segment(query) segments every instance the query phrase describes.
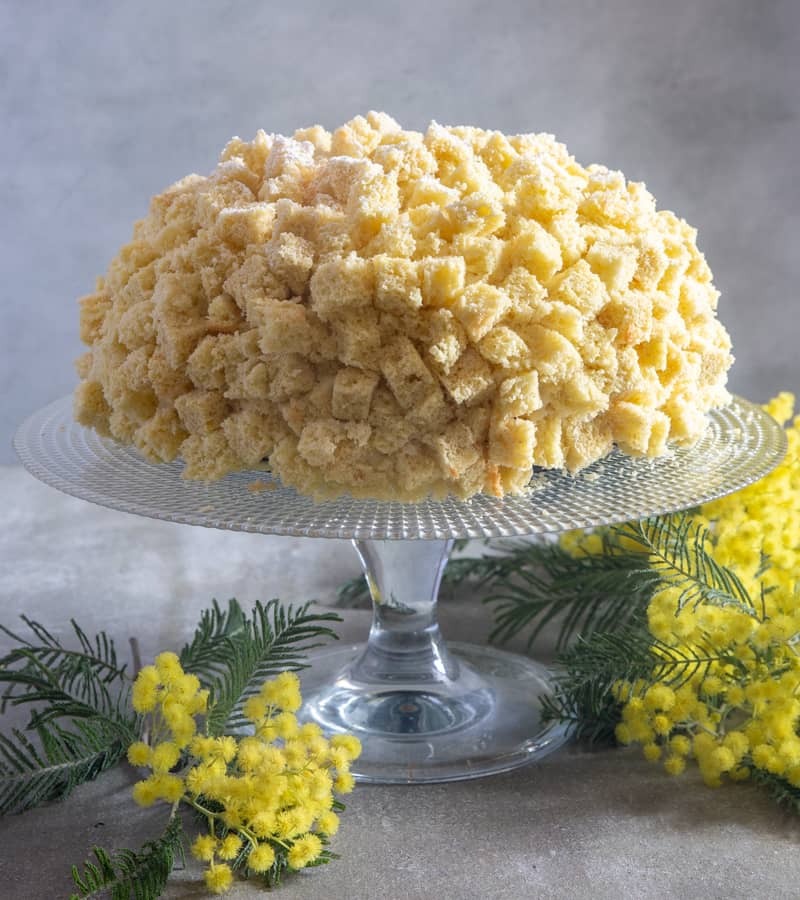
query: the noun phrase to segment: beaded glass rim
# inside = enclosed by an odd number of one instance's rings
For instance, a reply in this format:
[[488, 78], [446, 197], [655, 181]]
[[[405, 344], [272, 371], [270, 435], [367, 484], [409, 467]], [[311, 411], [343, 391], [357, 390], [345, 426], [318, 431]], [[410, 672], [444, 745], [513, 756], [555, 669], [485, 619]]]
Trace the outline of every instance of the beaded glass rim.
[[535, 471], [527, 494], [497, 498], [481, 494], [466, 501], [454, 498], [408, 503], [343, 498], [317, 503], [263, 471], [234, 473], [213, 484], [182, 480], [183, 463], [153, 464], [144, 459], [136, 449], [103, 437], [73, 421], [71, 397], [67, 396], [37, 411], [18, 428], [13, 445], [24, 467], [39, 480], [63, 492], [109, 508], [163, 520], [229, 530], [280, 535], [349, 539], [401, 540], [504, 537], [550, 533], [638, 519], [688, 508], [733, 492], [763, 477], [783, 459], [787, 444], [784, 429], [757, 405], [736, 396], [728, 406], [710, 412], [707, 431], [694, 447], [674, 450], [658, 459], [631, 458], [617, 451], [574, 476], [552, 470]]

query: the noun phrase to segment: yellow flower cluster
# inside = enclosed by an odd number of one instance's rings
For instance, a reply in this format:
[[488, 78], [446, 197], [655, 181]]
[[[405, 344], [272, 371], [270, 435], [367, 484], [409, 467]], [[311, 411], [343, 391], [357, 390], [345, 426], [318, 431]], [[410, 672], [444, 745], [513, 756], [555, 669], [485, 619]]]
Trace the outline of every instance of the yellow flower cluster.
[[[704, 506], [702, 512], [706, 520], [714, 523], [714, 557], [720, 564], [734, 568], [754, 596], [760, 596], [760, 583], [767, 589], [778, 588], [784, 602], [791, 605], [800, 569], [800, 435], [800, 415], [787, 427], [788, 450], [783, 462], [767, 477], [734, 494]], [[792, 419], [795, 396], [784, 391], [765, 406], [766, 411], [784, 425]], [[762, 568], [762, 554], [769, 556], [769, 567], [760, 578], [755, 577]]]
[[[708, 659], [688, 680], [673, 689], [667, 668], [663, 679], [616, 684], [616, 698], [624, 703], [617, 736], [620, 742], [641, 744], [647, 760], [661, 761], [669, 774], [680, 774], [688, 757], [696, 758], [706, 783], [718, 787], [724, 775], [736, 781], [748, 777], [753, 767], [777, 775], [800, 788], [800, 653], [800, 597], [797, 592], [800, 562], [800, 416], [787, 429], [789, 449], [785, 460], [768, 477], [737, 493], [704, 506], [694, 519], [709, 529], [709, 549], [714, 559], [737, 574], [756, 604], [753, 610], [709, 603], [679, 605], [681, 590], [668, 585], [654, 596], [648, 607], [648, 627], [655, 638], [687, 655]], [[765, 407], [783, 425], [792, 417], [794, 397], [784, 392]]]
[[150, 714], [149, 742], [137, 741], [128, 748], [128, 760], [134, 766], [151, 768], [151, 775], [134, 786], [134, 798], [140, 805], [149, 806], [158, 800], [176, 803], [183, 797], [183, 779], [172, 773], [197, 731], [196, 717], [206, 713], [209, 692], [201, 688], [198, 677], [184, 672], [175, 653], [165, 652], [156, 657], [155, 665], [146, 666], [141, 669], [133, 685], [132, 702], [134, 709], [141, 714]]
[[165, 653], [139, 672], [133, 690], [134, 709], [151, 717], [150, 741], [138, 741], [129, 747], [128, 758], [133, 765], [150, 768], [151, 774], [134, 786], [134, 798], [145, 807], [160, 799], [176, 805], [182, 801], [206, 817], [209, 829], [192, 843], [192, 854], [209, 865], [204, 874], [207, 887], [214, 893], [224, 893], [233, 881], [233, 860], [255, 874], [271, 870], [280, 856], [291, 869], [300, 869], [319, 859], [328, 836], [335, 834], [339, 826], [333, 793], [350, 793], [355, 783], [349, 767], [361, 751], [360, 741], [352, 735], [335, 735], [328, 741], [315, 723], [300, 724], [295, 715], [302, 702], [297, 675], [288, 671], [264, 683], [259, 692], [245, 701], [242, 712], [253, 724], [253, 734], [239, 738], [198, 733], [197, 717], [207, 712], [208, 695], [195, 676], [184, 673], [175, 654]]

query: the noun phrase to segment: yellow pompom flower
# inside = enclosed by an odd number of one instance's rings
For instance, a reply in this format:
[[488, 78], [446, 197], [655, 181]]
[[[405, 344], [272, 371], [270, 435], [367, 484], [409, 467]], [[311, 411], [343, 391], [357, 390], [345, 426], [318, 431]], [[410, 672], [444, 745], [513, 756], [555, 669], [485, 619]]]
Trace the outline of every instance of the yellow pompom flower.
[[239, 744], [236, 760], [239, 766], [244, 772], [251, 772], [258, 768], [262, 761], [264, 756], [264, 751], [263, 744], [260, 740], [250, 737], [245, 737]]
[[244, 824], [240, 810], [235, 806], [229, 805], [221, 812], [220, 817], [225, 826], [230, 829], [236, 829], [240, 827]]
[[217, 739], [220, 754], [223, 760], [227, 763], [229, 763], [236, 757], [238, 748], [237, 742], [235, 738], [231, 736], [224, 736]]
[[662, 752], [661, 746], [653, 742], [652, 743], [648, 743], [643, 746], [643, 752], [646, 759], [650, 762], [656, 762], [661, 758]]
[[306, 742], [306, 745], [310, 763], [320, 764], [325, 762], [330, 757], [330, 743], [322, 736], [309, 738]]
[[665, 736], [669, 733], [672, 727], [672, 723], [668, 717], [662, 714], [658, 714], [653, 717], [652, 724], [653, 729], [656, 735]]
[[643, 705], [649, 710], [654, 711], [658, 710], [663, 711], [669, 711], [675, 704], [675, 695], [674, 691], [665, 685], [657, 684], [647, 690], [644, 697], [644, 701]]
[[644, 715], [645, 709], [643, 701], [638, 696], [632, 696], [626, 703], [622, 711], [622, 715], [623, 721], [631, 721], [635, 719], [640, 718]]
[[152, 750], [150, 761], [150, 765], [154, 772], [167, 772], [173, 768], [178, 762], [180, 758], [180, 751], [176, 744], [172, 742], [163, 742], [155, 746]]
[[781, 741], [777, 748], [777, 753], [784, 765], [788, 768], [794, 767], [800, 765], [800, 740], [796, 737], [792, 737]]
[[263, 744], [262, 757], [259, 766], [259, 772], [264, 775], [269, 774], [278, 774], [284, 771], [288, 765], [295, 768], [300, 768], [305, 761], [305, 748], [296, 748], [301, 755], [297, 766], [291, 766], [289, 759], [289, 748], [288, 743], [283, 750], [273, 745]]
[[330, 740], [330, 744], [332, 748], [344, 750], [351, 761], [356, 759], [361, 754], [362, 748], [360, 740], [356, 736], [348, 734], [343, 734], [339, 735], [334, 735]]
[[143, 767], [148, 765], [150, 761], [151, 749], [148, 744], [141, 741], [136, 741], [129, 746], [127, 753], [127, 758], [130, 764], [137, 767]]
[[210, 695], [210, 691], [207, 689], [201, 689], [196, 694], [190, 706], [190, 713], [193, 715], [205, 715], [208, 709], [208, 702]]
[[745, 694], [743, 688], [740, 686], [735, 684], [728, 687], [726, 695], [728, 702], [735, 706], [741, 706], [745, 699]]
[[206, 759], [211, 756], [215, 746], [213, 738], [201, 735], [197, 735], [192, 740], [189, 748], [191, 753], [196, 757], [200, 759]]
[[305, 743], [298, 739], [293, 739], [286, 742], [283, 749], [284, 765], [294, 769], [299, 769], [305, 764], [307, 757], [307, 751]]
[[664, 768], [667, 773], [673, 776], [678, 776], [685, 770], [685, 757], [671, 754], [664, 761]]
[[723, 682], [718, 676], [711, 675], [703, 679], [700, 688], [702, 695], [707, 696], [714, 696], [720, 693], [723, 687]]
[[217, 846], [217, 842], [213, 836], [206, 834], [198, 836], [192, 844], [190, 849], [193, 856], [202, 861], [208, 862], [213, 859]]
[[249, 823], [252, 830], [258, 837], [265, 838], [276, 833], [277, 829], [277, 818], [275, 813], [267, 810], [260, 810], [251, 817]]
[[288, 853], [288, 861], [290, 866], [295, 869], [299, 869], [304, 867], [318, 858], [322, 850], [322, 844], [320, 838], [314, 834], [306, 834], [294, 842]]
[[312, 773], [308, 786], [309, 795], [312, 800], [319, 801], [324, 800], [331, 792], [333, 785], [332, 778], [328, 771], [324, 770], [319, 770]]
[[280, 837], [285, 839], [293, 837], [302, 833], [306, 830], [306, 824], [299, 809], [295, 807], [291, 807], [284, 810], [277, 815], [277, 827], [276, 832]]
[[317, 738], [323, 737], [322, 729], [317, 723], [307, 722], [302, 725], [299, 729], [298, 735], [300, 739], [307, 742]]
[[340, 821], [338, 815], [332, 811], [329, 810], [322, 813], [318, 818], [317, 823], [320, 831], [329, 836], [335, 835], [340, 827]]
[[225, 864], [214, 864], [204, 872], [204, 879], [207, 887], [213, 894], [221, 894], [225, 892], [230, 888], [233, 878], [233, 873], [229, 866]]
[[198, 765], [188, 770], [185, 776], [185, 782], [187, 790], [192, 794], [196, 796], [206, 792], [210, 776], [206, 768], [202, 765]]
[[159, 678], [158, 673], [154, 666], [145, 666], [139, 671], [132, 688], [132, 704], [135, 711], [142, 714], [150, 712], [154, 709], [158, 700], [158, 692]]
[[700, 769], [701, 774], [704, 784], [708, 787], [714, 789], [720, 788], [722, 785], [722, 780], [718, 773], [706, 769], [705, 770], [701, 764]]
[[236, 740], [230, 736], [224, 736], [222, 737], [209, 739], [209, 743], [205, 745], [206, 751], [203, 758], [210, 759], [219, 759], [227, 763], [231, 762], [235, 757], [237, 753], [238, 747]]
[[163, 774], [157, 774], [152, 777], [154, 787], [157, 793], [157, 797], [171, 803], [174, 803], [181, 799], [184, 793], [184, 784], [183, 779], [175, 775]]
[[675, 735], [670, 739], [669, 746], [672, 753], [681, 756], [688, 756], [692, 749], [692, 744], [688, 737], [681, 735]]
[[168, 651], [158, 654], [155, 659], [155, 667], [162, 682], [168, 684], [177, 677], [183, 675], [183, 671], [177, 654]]
[[261, 690], [261, 696], [269, 705], [294, 713], [300, 708], [302, 701], [298, 676], [292, 672], [283, 672], [274, 679], [265, 682]]
[[194, 721], [190, 716], [177, 722], [172, 728], [172, 736], [174, 741], [178, 747], [183, 748], [187, 746], [196, 732], [196, 725]]
[[736, 759], [732, 751], [728, 747], [721, 746], [712, 751], [711, 756], [711, 760], [716, 771], [720, 773], [727, 772], [733, 768], [736, 763]]
[[641, 743], [647, 743], [653, 741], [655, 733], [646, 720], [642, 719], [629, 723], [630, 733], [634, 741]]
[[267, 871], [272, 867], [275, 861], [275, 855], [274, 851], [270, 845], [265, 843], [261, 843], [252, 849], [247, 859], [247, 865], [253, 871], [258, 873]]
[[284, 710], [290, 712], [296, 712], [302, 704], [302, 700], [300, 692], [300, 680], [296, 673], [288, 671], [278, 675], [275, 680], [275, 684], [279, 694], [279, 706]]
[[220, 843], [218, 851], [219, 857], [224, 860], [232, 860], [236, 858], [242, 846], [242, 839], [238, 834], [230, 833]]
[[353, 789], [355, 785], [355, 780], [351, 773], [341, 773], [337, 775], [334, 784], [334, 788], [337, 793], [344, 794], [350, 793]]
[[248, 698], [243, 705], [242, 710], [244, 716], [251, 721], [257, 723], [261, 721], [266, 717], [267, 711], [267, 702], [262, 695], [256, 695]]
[[623, 745], [627, 745], [633, 742], [633, 737], [629, 726], [624, 722], [620, 722], [615, 729], [615, 737], [618, 743]]
[[349, 771], [351, 761], [351, 757], [345, 748], [339, 747], [334, 749], [331, 749], [329, 753], [330, 759], [337, 771], [341, 772], [345, 772]]
[[702, 731], [695, 734], [692, 741], [693, 750], [696, 757], [699, 758], [709, 753], [714, 749], [715, 743], [714, 737], [706, 732]]
[[792, 417], [795, 399], [793, 394], [789, 392], [781, 392], [774, 398], [765, 405], [765, 409], [779, 424], [784, 425]]
[[167, 697], [161, 707], [163, 717], [172, 733], [173, 740], [181, 748], [189, 744], [197, 730], [195, 719], [189, 714], [184, 706], [171, 698]]
[[187, 712], [191, 712], [191, 708], [194, 701], [200, 690], [200, 682], [196, 675], [183, 673], [180, 669], [172, 676], [172, 680], [169, 685], [168, 690], [170, 697], [183, 705]]
[[273, 720], [273, 724], [277, 732], [277, 736], [285, 740], [291, 739], [298, 734], [299, 728], [296, 716], [290, 712], [286, 711], [278, 714]]
[[723, 739], [723, 746], [729, 749], [737, 762], [745, 755], [749, 748], [749, 741], [745, 734], [739, 731], [732, 731], [727, 733]]
[[150, 777], [136, 783], [131, 791], [134, 799], [137, 804], [143, 807], [150, 807], [158, 798], [158, 792], [156, 786]]

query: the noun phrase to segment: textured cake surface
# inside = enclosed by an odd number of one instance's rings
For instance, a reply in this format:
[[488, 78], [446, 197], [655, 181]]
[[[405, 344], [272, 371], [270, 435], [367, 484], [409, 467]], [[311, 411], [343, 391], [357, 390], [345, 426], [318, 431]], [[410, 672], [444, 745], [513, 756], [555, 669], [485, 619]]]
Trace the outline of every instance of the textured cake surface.
[[345, 495], [409, 500], [432, 495], [520, 492], [536, 466], [577, 471], [617, 446], [628, 454], [655, 456], [700, 437], [709, 408], [727, 403], [726, 376], [732, 361], [729, 336], [716, 317], [718, 294], [692, 228], [670, 211], [659, 211], [645, 187], [601, 166], [581, 167], [550, 134], [515, 135], [432, 123], [425, 134], [404, 130], [387, 115], [370, 112], [329, 133], [317, 125], [288, 137], [259, 132], [250, 143], [233, 138], [210, 176], [189, 175], [159, 195], [81, 308], [81, 338], [90, 348], [77, 362], [76, 419], [138, 449], [154, 462], [184, 458], [186, 478], [213, 480], [267, 459], [281, 480], [315, 496]]

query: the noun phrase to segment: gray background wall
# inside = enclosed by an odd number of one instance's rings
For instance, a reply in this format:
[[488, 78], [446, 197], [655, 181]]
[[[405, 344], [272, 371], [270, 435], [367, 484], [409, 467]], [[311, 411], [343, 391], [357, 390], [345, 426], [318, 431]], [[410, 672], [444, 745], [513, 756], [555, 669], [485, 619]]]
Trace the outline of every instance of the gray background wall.
[[13, 460], [9, 442], [15, 425], [33, 409], [72, 390], [72, 360], [78, 353], [76, 298], [88, 290], [146, 209], [150, 195], [189, 171], [207, 172], [230, 135], [252, 136], [257, 128], [287, 132], [316, 121], [330, 127], [371, 108], [386, 110], [407, 127], [423, 129], [432, 117], [445, 124], [474, 124], [510, 131], [553, 131], [583, 163], [603, 162], [647, 183], [662, 207], [673, 209], [696, 226], [723, 298], [719, 312], [732, 333], [737, 361], [730, 380], [734, 389], [760, 401], [786, 386], [800, 390], [797, 278], [800, 197], [798, 193], [800, 4], [797, 0], [599, 0], [514, 2], [510, 0], [352, 0], [348, 2], [148, 0], [121, 2], [0, 2], [0, 462]]

